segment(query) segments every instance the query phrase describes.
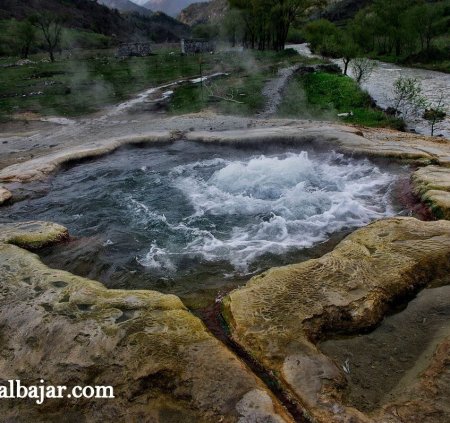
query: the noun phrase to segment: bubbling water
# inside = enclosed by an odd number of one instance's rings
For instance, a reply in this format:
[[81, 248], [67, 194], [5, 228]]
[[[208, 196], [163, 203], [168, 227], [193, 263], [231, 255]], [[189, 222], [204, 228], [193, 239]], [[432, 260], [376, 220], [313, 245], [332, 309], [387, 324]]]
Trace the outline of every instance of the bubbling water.
[[[269, 157], [263, 155], [243, 160], [228, 161], [223, 159], [206, 160], [176, 167], [168, 176], [169, 183], [180, 191], [195, 211], [176, 221], [169, 222], [166, 217], [148, 209], [131, 197], [129, 204], [134, 209], [136, 216], [142, 216], [163, 230], [168, 235], [158, 243], [153, 243], [145, 256], [137, 259], [145, 267], [175, 271], [178, 256], [195, 256], [207, 261], [225, 260], [231, 263], [237, 272], [248, 273], [249, 266], [266, 254], [282, 254], [289, 250], [309, 247], [325, 239], [332, 233], [351, 227], [362, 226], [375, 219], [390, 215], [392, 211], [386, 198], [392, 177], [367, 161], [356, 161], [334, 153], [312, 160], [305, 151]], [[171, 233], [178, 239], [182, 236], [184, 243], [172, 242]]]
[[392, 206], [391, 188], [403, 171], [397, 168], [382, 169], [372, 162], [332, 153], [306, 152], [294, 147], [265, 145], [263, 150], [191, 143], [180, 141], [166, 146], [121, 149], [114, 154], [66, 168], [42, 185], [33, 186], [33, 197], [2, 208], [0, 221], [21, 220], [43, 220], [56, 222], [67, 226], [74, 239], [63, 247], [55, 246], [41, 253], [41, 257], [50, 265], [101, 281], [111, 288], [148, 288], [188, 296], [214, 295], [225, 286], [246, 280], [248, 275], [271, 267], [305, 259], [328, 245], [320, 245], [325, 241], [335, 242], [348, 231], [400, 211]]

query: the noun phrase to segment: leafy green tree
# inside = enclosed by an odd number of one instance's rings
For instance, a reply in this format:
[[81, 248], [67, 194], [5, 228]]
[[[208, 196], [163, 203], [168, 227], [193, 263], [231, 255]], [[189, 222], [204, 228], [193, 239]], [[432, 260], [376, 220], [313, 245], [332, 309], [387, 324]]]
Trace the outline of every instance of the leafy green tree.
[[362, 50], [367, 53], [375, 50], [377, 30], [379, 23], [378, 17], [372, 12], [370, 8], [365, 8], [358, 12], [348, 26], [353, 38]]
[[222, 21], [221, 26], [221, 30], [222, 38], [230, 42], [233, 47], [239, 42], [243, 41], [244, 29], [245, 24], [240, 11], [235, 9], [232, 9], [227, 12]]
[[351, 60], [356, 58], [359, 53], [359, 49], [357, 45], [349, 34], [342, 31], [341, 30], [337, 37], [335, 45], [336, 48], [335, 53], [338, 56], [342, 58], [344, 65], [343, 73], [346, 75], [348, 74], [348, 68]]
[[407, 15], [408, 22], [412, 31], [416, 32], [420, 42], [421, 50], [430, 51], [431, 45], [434, 38], [445, 30], [445, 20], [440, 19], [444, 13], [444, 9], [442, 4], [436, 4], [422, 3], [424, 4], [419, 4], [409, 9]]
[[317, 51], [324, 56], [343, 59], [343, 73], [347, 75], [350, 62], [359, 55], [359, 47], [353, 38], [351, 31], [340, 29], [334, 24], [326, 20], [322, 19], [313, 22], [307, 25], [304, 32], [307, 39], [314, 51]]
[[17, 40], [19, 47], [21, 57], [25, 59], [28, 58], [31, 46], [36, 42], [36, 29], [28, 18], [27, 20], [22, 21], [17, 24], [16, 32]]
[[411, 4], [413, 0], [375, 0], [373, 6], [373, 10], [377, 17], [378, 18], [377, 23], [378, 34], [386, 41], [385, 46], [388, 53], [395, 51], [395, 56], [400, 56], [408, 36], [408, 32], [405, 23], [405, 12]]
[[192, 35], [196, 38], [207, 40], [213, 40], [217, 38], [219, 34], [219, 29], [216, 25], [208, 24], [199, 24], [192, 28]]
[[330, 40], [335, 40], [339, 32], [339, 31], [335, 24], [325, 19], [320, 19], [311, 22], [307, 24], [304, 28], [303, 32], [309, 44], [313, 51], [318, 51], [323, 50], [324, 55], [328, 55], [325, 47], [327, 43], [332, 44]]
[[405, 117], [412, 114], [415, 115], [426, 107], [426, 101], [422, 93], [421, 81], [416, 78], [404, 77], [400, 77], [394, 82], [393, 91], [392, 106], [396, 113]]
[[284, 49], [290, 28], [295, 21], [305, 15], [311, 8], [318, 7], [324, 4], [324, 0], [229, 0], [230, 6], [241, 11], [245, 28], [244, 41], [246, 45], [252, 48], [257, 48], [261, 50], [269, 49], [280, 50]]

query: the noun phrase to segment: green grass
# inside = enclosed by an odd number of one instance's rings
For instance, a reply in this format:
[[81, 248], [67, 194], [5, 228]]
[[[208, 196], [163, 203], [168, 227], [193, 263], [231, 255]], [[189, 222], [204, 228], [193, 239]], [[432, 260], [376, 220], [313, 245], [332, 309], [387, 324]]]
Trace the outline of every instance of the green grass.
[[[402, 129], [404, 125], [402, 120], [387, 115], [380, 109], [373, 107], [370, 96], [352, 79], [343, 75], [319, 72], [296, 77], [290, 84], [285, 97], [279, 109], [279, 115], [285, 117], [308, 118], [330, 120], [340, 120], [347, 123], [371, 127], [388, 127], [398, 129]], [[353, 116], [339, 118], [337, 114], [353, 112]]]
[[[68, 116], [75, 116], [93, 112], [109, 104], [113, 104], [128, 98], [135, 93], [160, 83], [186, 77], [197, 75], [199, 71], [198, 58], [161, 53], [155, 56], [122, 60], [116, 59], [111, 52], [101, 52], [90, 57], [84, 57], [84, 51], [82, 57], [73, 57], [53, 63], [38, 62], [30, 65], [1, 69], [0, 88], [0, 114], [5, 118], [15, 113], [28, 111], [46, 115], [54, 114]], [[208, 58], [203, 66], [206, 72], [216, 68], [215, 58]], [[43, 93], [38, 95], [32, 93]]]
[[[18, 113], [31, 112], [42, 115], [79, 116], [97, 111], [107, 106], [122, 101], [147, 88], [171, 81], [198, 76], [200, 72], [200, 59], [203, 74], [218, 72], [229, 72], [231, 77], [224, 79], [213, 89], [226, 97], [232, 93], [241, 104], [227, 101], [220, 101], [212, 106], [225, 113], [248, 114], [260, 108], [263, 100], [260, 93], [265, 79], [275, 74], [278, 68], [298, 61], [302, 61], [302, 57], [289, 51], [281, 52], [256, 52], [209, 54], [198, 56], [183, 56], [179, 54], [170, 54], [169, 50], [161, 50], [154, 56], [121, 60], [115, 58], [112, 50], [99, 50], [95, 51], [77, 50], [70, 56], [66, 53], [54, 63], [47, 63], [43, 54], [32, 56], [33, 64], [22, 66], [6, 67], [0, 68], [0, 119], [4, 121]], [[197, 111], [212, 105], [206, 94], [202, 99], [200, 87], [184, 86], [177, 90], [170, 109], [171, 113], [183, 113]], [[2, 58], [0, 64], [13, 63], [19, 58]]]
[[264, 52], [251, 52], [229, 55], [227, 59], [228, 67], [231, 71], [230, 76], [219, 80], [208, 82], [205, 87], [197, 86], [184, 86], [176, 90], [170, 104], [169, 113], [176, 114], [198, 112], [205, 109], [209, 109], [221, 114], [249, 116], [256, 113], [264, 108], [265, 102], [262, 90], [267, 80], [276, 76], [279, 68], [300, 62], [307, 64], [322, 63], [322, 61], [303, 57], [289, 50], [281, 52], [268, 51]]
[[265, 100], [262, 94], [262, 89], [266, 79], [265, 75], [256, 73], [249, 75], [239, 75], [210, 82], [205, 87], [188, 85], [177, 89], [175, 92], [169, 107], [170, 114], [180, 114], [198, 112], [207, 108], [221, 114], [238, 115], [247, 116], [255, 113], [264, 107]]

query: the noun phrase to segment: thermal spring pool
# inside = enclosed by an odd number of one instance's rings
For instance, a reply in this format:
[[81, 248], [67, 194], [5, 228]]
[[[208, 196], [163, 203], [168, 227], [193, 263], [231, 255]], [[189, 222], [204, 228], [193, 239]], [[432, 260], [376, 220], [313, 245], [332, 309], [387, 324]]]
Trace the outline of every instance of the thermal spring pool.
[[278, 145], [257, 149], [179, 141], [169, 145], [123, 148], [108, 156], [67, 166], [43, 183], [26, 185], [22, 192], [23, 199], [2, 209], [0, 221], [46, 220], [62, 224], [69, 229], [72, 238], [67, 244], [51, 247], [40, 252], [42, 259], [51, 267], [61, 268], [82, 276], [101, 281], [110, 288], [149, 289], [179, 295], [191, 308], [201, 307], [229, 289], [244, 283], [251, 275], [273, 266], [295, 262], [318, 256], [328, 251], [350, 231], [381, 218], [406, 212], [396, 194], [398, 185], [409, 178], [408, 168], [393, 165], [388, 168], [365, 159], [357, 159], [335, 153], [307, 152], [299, 148]]

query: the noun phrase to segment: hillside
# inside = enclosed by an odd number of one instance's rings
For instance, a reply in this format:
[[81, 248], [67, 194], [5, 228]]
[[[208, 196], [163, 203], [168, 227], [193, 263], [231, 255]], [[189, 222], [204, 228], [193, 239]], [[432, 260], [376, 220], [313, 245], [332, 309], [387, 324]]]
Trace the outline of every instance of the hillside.
[[[330, 20], [330, 21], [339, 23], [353, 18], [360, 10], [374, 3], [374, 0], [331, 0], [328, 5], [320, 15], [320, 17]], [[441, 0], [425, 0], [425, 3], [436, 3]]]
[[111, 9], [92, 0], [1, 0], [0, 5], [0, 20], [13, 19], [21, 20], [38, 13], [49, 12], [63, 19], [65, 27], [90, 31], [112, 37], [118, 41], [133, 41], [150, 39], [156, 42], [176, 41], [189, 35], [189, 28], [184, 24], [162, 13], [150, 13], [149, 17], [135, 12], [121, 13], [115, 9]]
[[116, 9], [122, 12], [134, 12], [139, 13], [143, 15], [149, 16], [153, 13], [151, 10], [145, 7], [140, 6], [130, 0], [98, 0], [98, 4], [99, 3], [108, 7], [111, 9]]
[[354, 17], [358, 11], [371, 4], [374, 0], [343, 0], [339, 1], [333, 2], [320, 14], [322, 15], [320, 16], [333, 22], [337, 22], [346, 20], [350, 19]]
[[170, 16], [177, 16], [181, 11], [183, 9], [192, 3], [193, 3], [193, 0], [149, 0], [142, 4], [142, 6], [148, 9], [156, 11], [160, 11], [165, 13]]
[[182, 10], [178, 17], [180, 21], [190, 26], [207, 23], [219, 21], [225, 14], [229, 7], [227, 0], [213, 0], [209, 2], [204, 2], [194, 3]]
[[[208, 2], [203, 2], [193, 3], [181, 11], [177, 18], [182, 22], [190, 26], [214, 22], [219, 21], [225, 14], [229, 7], [228, 0], [212, 0]], [[314, 18], [324, 17], [332, 21], [338, 21], [348, 19], [352, 17], [362, 8], [370, 4], [372, 0], [327, 0], [328, 6], [320, 13], [315, 13]], [[155, 2], [159, 0], [152, 0]]]

